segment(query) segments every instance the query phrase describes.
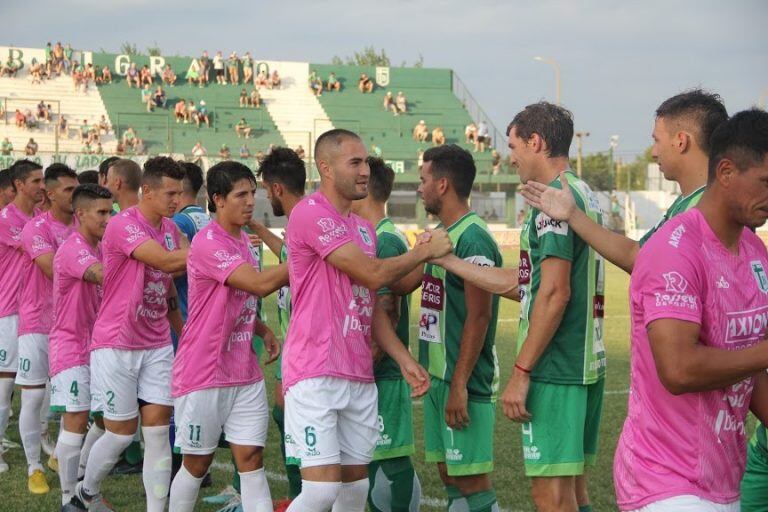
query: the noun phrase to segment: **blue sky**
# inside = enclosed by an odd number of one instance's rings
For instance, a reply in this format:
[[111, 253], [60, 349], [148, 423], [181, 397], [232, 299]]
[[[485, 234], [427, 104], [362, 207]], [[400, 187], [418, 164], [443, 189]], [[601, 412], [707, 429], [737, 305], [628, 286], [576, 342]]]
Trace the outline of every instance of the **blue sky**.
[[156, 43], [166, 54], [192, 55], [203, 50], [250, 51], [259, 59], [329, 62], [334, 55], [346, 56], [368, 44], [386, 49], [394, 64], [415, 62], [421, 53], [426, 66], [454, 68], [501, 130], [524, 105], [542, 99], [555, 100], [554, 74], [550, 66], [532, 60], [537, 54], [558, 60], [562, 73], [562, 103], [575, 113], [576, 129], [592, 133], [585, 141], [585, 152], [606, 150], [611, 134], [620, 135], [619, 150], [627, 158], [649, 146], [654, 110], [662, 100], [684, 89], [701, 85], [722, 95], [730, 113], [758, 104], [761, 93], [768, 94], [768, 2], [759, 1], [558, 1], [521, 2], [516, 0], [391, 0], [385, 3], [360, 0], [257, 2], [212, 1], [203, 3], [172, 0], [74, 0], [68, 1], [36, 0], [4, 4], [2, 45], [41, 47], [49, 40], [69, 41], [77, 48], [116, 51], [124, 41], [136, 42], [141, 49]]

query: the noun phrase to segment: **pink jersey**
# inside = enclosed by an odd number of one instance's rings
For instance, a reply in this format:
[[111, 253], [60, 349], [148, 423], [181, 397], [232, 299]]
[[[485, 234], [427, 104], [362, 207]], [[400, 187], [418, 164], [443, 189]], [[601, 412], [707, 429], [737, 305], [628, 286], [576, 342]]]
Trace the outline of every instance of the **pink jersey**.
[[50, 377], [70, 368], [89, 364], [89, 356], [88, 347], [101, 298], [101, 286], [83, 280], [83, 276], [88, 268], [101, 261], [101, 246], [92, 247], [80, 232], [75, 231], [61, 246], [54, 257], [53, 306], [54, 319], [49, 339], [49, 353]]
[[244, 385], [253, 383], [263, 379], [257, 356], [252, 349], [252, 341], [255, 325], [258, 319], [258, 296], [227, 286], [226, 281], [233, 272], [242, 265], [249, 265], [258, 270], [258, 253], [245, 232], [241, 232], [238, 238], [231, 237], [216, 221], [212, 221], [194, 237], [189, 253], [187, 272], [189, 287], [189, 315], [180, 339], [174, 363], [172, 394], [176, 397], [201, 389]]
[[172, 275], [148, 266], [132, 257], [133, 250], [152, 239], [169, 251], [179, 248], [179, 231], [171, 219], [163, 218], [160, 228], [153, 227], [136, 206], [124, 210], [109, 221], [102, 242], [103, 263], [104, 267], [103, 298], [93, 330], [91, 350], [102, 348], [114, 348], [126, 350], [145, 350], [163, 347], [171, 344], [170, 325], [167, 319], [167, 298], [172, 285]]
[[59, 247], [78, 225], [73, 217], [73, 223], [68, 226], [55, 219], [50, 211], [41, 214], [29, 221], [24, 227], [21, 234], [22, 244], [24, 255], [22, 273], [24, 277], [19, 304], [19, 320], [18, 335], [33, 334], [49, 334], [53, 321], [53, 281], [45, 275], [42, 270], [34, 261], [38, 257], [48, 254], [55, 254]]
[[23, 251], [21, 241], [21, 233], [24, 225], [41, 212], [36, 209], [32, 217], [26, 215], [12, 202], [0, 211], [0, 318], [17, 314], [22, 282], [22, 272], [26, 257]]
[[374, 382], [371, 349], [371, 322], [375, 293], [362, 285], [354, 283], [351, 278], [325, 261], [326, 257], [344, 244], [353, 243], [359, 246], [367, 256], [374, 258], [376, 254], [376, 235], [372, 224], [353, 214], [342, 216], [320, 191], [305, 198], [293, 209], [286, 229], [289, 259], [289, 269], [292, 297], [292, 311], [282, 359], [283, 385], [286, 390], [298, 381], [319, 376], [330, 376], [357, 381]]
[[659, 319], [675, 319], [700, 324], [700, 344], [721, 349], [740, 350], [755, 344], [764, 337], [768, 326], [768, 253], [760, 239], [748, 229], [743, 230], [737, 255], [728, 251], [714, 234], [699, 209], [693, 209], [667, 222], [643, 247], [636, 260], [631, 278], [630, 291], [632, 322], [631, 373], [628, 415], [617, 448], [614, 464], [614, 475], [618, 505], [623, 510], [632, 510], [673, 496], [692, 495], [718, 503], [729, 503], [738, 499], [746, 452], [745, 423], [753, 387], [752, 377], [720, 390], [672, 395], [662, 384], [658, 376], [646, 330], [649, 323]]

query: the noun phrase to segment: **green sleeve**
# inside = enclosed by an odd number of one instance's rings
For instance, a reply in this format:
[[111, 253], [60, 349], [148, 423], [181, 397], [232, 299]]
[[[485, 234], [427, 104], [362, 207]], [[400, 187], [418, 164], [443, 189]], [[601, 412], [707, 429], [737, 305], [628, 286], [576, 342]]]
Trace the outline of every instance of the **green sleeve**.
[[[399, 243], [395, 236], [383, 233], [377, 236], [377, 258], [382, 259], [400, 256], [400, 255], [407, 253], [407, 248], [403, 247], [402, 243]], [[378, 290], [378, 295], [384, 295], [392, 293], [391, 289], [385, 287]]]
[[458, 258], [470, 261], [481, 266], [501, 266], [501, 257], [498, 248], [495, 243], [490, 234], [478, 226], [470, 226], [461, 236], [455, 248], [454, 252]]

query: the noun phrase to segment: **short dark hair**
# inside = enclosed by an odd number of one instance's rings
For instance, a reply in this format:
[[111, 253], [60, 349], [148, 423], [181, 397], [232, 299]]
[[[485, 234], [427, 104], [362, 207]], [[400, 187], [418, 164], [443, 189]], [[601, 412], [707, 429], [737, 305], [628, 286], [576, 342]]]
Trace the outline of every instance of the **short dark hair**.
[[99, 180], [99, 172], [96, 170], [87, 170], [78, 174], [77, 178], [79, 183], [82, 184], [90, 183], [94, 184], [98, 184]]
[[185, 194], [186, 193], [193, 196], [197, 196], [204, 183], [203, 172], [199, 165], [192, 162], [180, 161], [179, 164], [184, 173], [183, 186]]
[[73, 169], [62, 163], [53, 163], [45, 169], [44, 178], [45, 184], [47, 186], [63, 177], [69, 177], [77, 180], [77, 173]]
[[120, 158], [116, 156], [112, 156], [107, 158], [100, 163], [98, 169], [98, 173], [104, 180], [107, 177], [108, 171], [111, 166], [115, 161], [120, 160]]
[[74, 190], [72, 197], [72, 204], [74, 210], [94, 200], [101, 199], [113, 200], [113, 195], [107, 188], [94, 183], [79, 184]]
[[692, 89], [676, 95], [664, 101], [656, 110], [656, 117], [681, 122], [689, 122], [692, 129], [693, 136], [697, 144], [707, 155], [711, 152], [709, 142], [712, 134], [719, 125], [728, 119], [728, 113], [719, 95], [699, 89]]
[[41, 165], [28, 159], [20, 159], [12, 164], [9, 169], [14, 190], [16, 191], [15, 181], [19, 181], [24, 182], [32, 172], [44, 169]]
[[5, 189], [13, 186], [10, 169], [2, 169], [0, 172], [0, 189]]
[[568, 157], [570, 147], [574, 133], [573, 114], [563, 107], [545, 101], [541, 101], [527, 106], [515, 116], [508, 126], [506, 133], [508, 137], [513, 127], [516, 129], [517, 137], [527, 141], [534, 133], [539, 135], [545, 142], [547, 146], [547, 154], [550, 158], [563, 157]]
[[270, 183], [279, 183], [286, 187], [291, 193], [298, 195], [303, 195], [305, 190], [306, 178], [306, 170], [304, 162], [293, 149], [282, 147], [277, 147], [272, 149], [271, 153], [264, 158], [257, 172], [257, 176], [263, 180]]
[[236, 182], [246, 179], [250, 181], [255, 185], [257, 180], [250, 168], [240, 162], [228, 160], [218, 163], [210, 168], [207, 173], [206, 185], [209, 199], [209, 210], [215, 213], [216, 209], [214, 198], [216, 194], [225, 197], [232, 191]]
[[370, 177], [368, 185], [368, 191], [375, 201], [384, 203], [388, 200], [391, 194], [395, 178], [395, 174], [392, 168], [385, 163], [383, 159], [377, 157], [369, 156], [367, 160], [370, 170]]
[[160, 184], [163, 177], [181, 181], [185, 175], [183, 170], [175, 160], [169, 157], [162, 156], [159, 156], [148, 159], [144, 164], [144, 171], [142, 175], [142, 185], [147, 184], [151, 186], [156, 186]]
[[454, 144], [448, 144], [428, 149], [424, 154], [423, 159], [424, 163], [431, 162], [431, 170], [432, 174], [439, 178], [445, 177], [450, 181], [458, 196], [463, 199], [469, 198], [476, 174], [476, 168], [474, 160], [470, 152]]
[[739, 170], [743, 171], [762, 162], [768, 153], [768, 112], [757, 109], [750, 109], [738, 113], [717, 127], [709, 140], [711, 150], [708, 168], [708, 183], [713, 182], [716, 176], [716, 170], [721, 160], [726, 158], [732, 161]]
[[138, 163], [130, 159], [118, 158], [108, 167], [108, 171], [110, 170], [118, 176], [119, 176], [129, 190], [136, 192], [140, 189], [142, 182], [142, 170]]
[[352, 131], [340, 128], [336, 128], [323, 133], [317, 140], [315, 144], [314, 155], [315, 160], [319, 160], [319, 155], [323, 152], [330, 143], [337, 147], [347, 138], [352, 138], [360, 140], [360, 136]]

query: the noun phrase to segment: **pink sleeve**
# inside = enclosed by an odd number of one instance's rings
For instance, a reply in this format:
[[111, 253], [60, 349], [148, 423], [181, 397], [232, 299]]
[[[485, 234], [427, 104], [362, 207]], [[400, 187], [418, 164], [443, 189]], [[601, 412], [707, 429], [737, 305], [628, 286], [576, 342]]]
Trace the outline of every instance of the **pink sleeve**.
[[55, 252], [53, 245], [50, 242], [47, 235], [37, 222], [37, 219], [33, 219], [26, 224], [21, 233], [21, 243], [24, 250], [33, 261], [40, 256]]
[[194, 257], [197, 263], [197, 267], [199, 272], [221, 284], [225, 284], [230, 275], [240, 266], [249, 262], [232, 247], [215, 242], [204, 237], [196, 237], [200, 239], [194, 250]]
[[80, 248], [78, 252], [72, 249], [74, 248], [68, 248], [70, 249], [64, 260], [64, 272], [76, 279], [81, 280], [87, 269], [100, 261], [93, 255], [93, 253], [85, 248]]
[[108, 227], [108, 233], [117, 248], [126, 256], [130, 257], [133, 251], [139, 246], [145, 242], [152, 239], [145, 229], [133, 219], [120, 214], [112, 218]]
[[[334, 215], [326, 209], [315, 206], [304, 204], [298, 213], [298, 218], [290, 224], [295, 227], [291, 234], [294, 239], [295, 243], [307, 247], [324, 259], [332, 252], [343, 245], [353, 241], [346, 225], [338, 215]], [[292, 217], [296, 214], [292, 213]]]

